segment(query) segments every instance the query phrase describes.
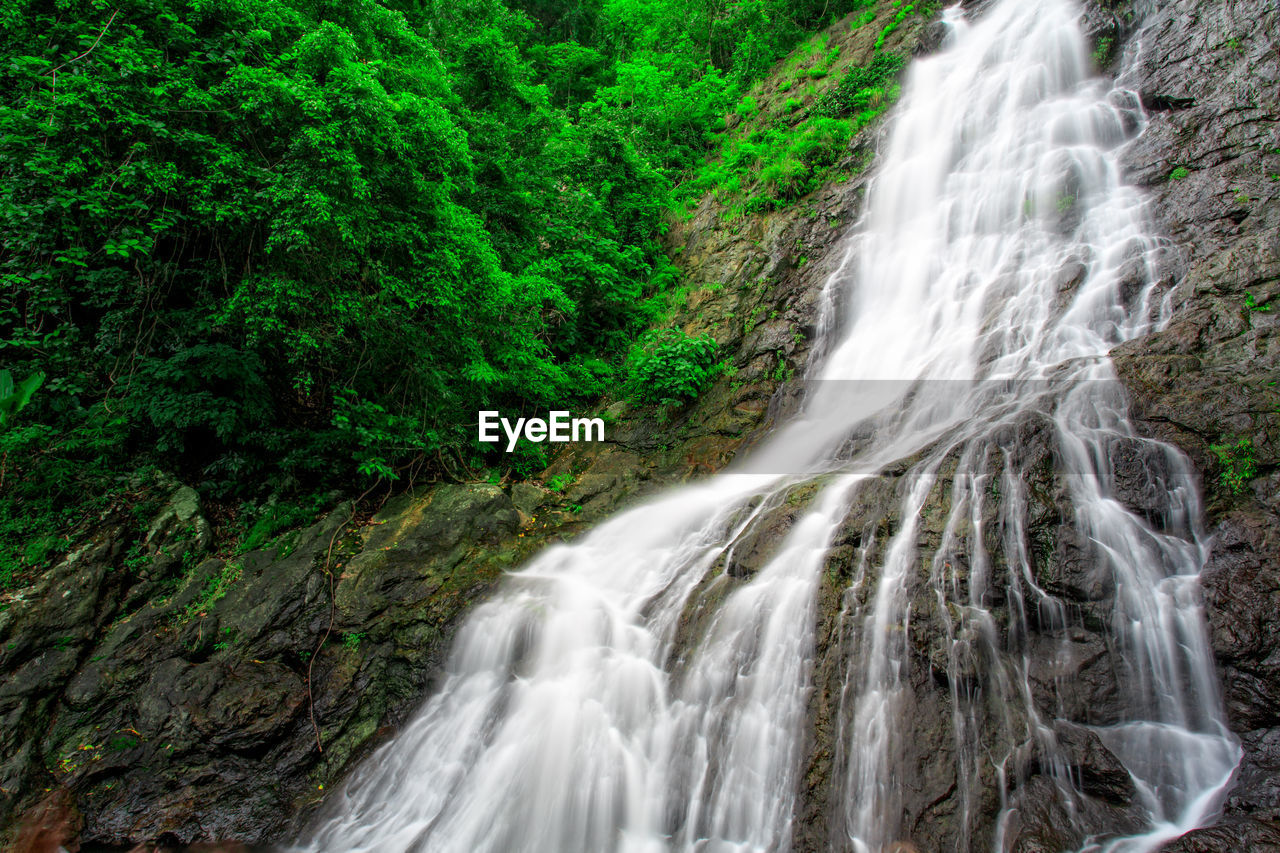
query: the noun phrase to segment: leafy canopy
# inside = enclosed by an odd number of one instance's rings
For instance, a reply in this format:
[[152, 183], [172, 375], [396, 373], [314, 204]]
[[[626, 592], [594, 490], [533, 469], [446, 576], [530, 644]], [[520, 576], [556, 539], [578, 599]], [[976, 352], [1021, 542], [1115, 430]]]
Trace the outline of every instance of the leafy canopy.
[[[0, 11], [0, 361], [16, 375], [47, 377], [20, 420], [0, 434], [0, 570], [22, 561], [28, 543], [93, 511], [87, 499], [120, 487], [130, 471], [157, 465], [225, 500], [259, 499], [271, 491], [308, 491], [460, 461], [483, 463], [473, 439], [475, 411], [494, 408], [528, 413], [595, 397], [614, 382], [671, 268], [658, 243], [674, 188], [705, 157], [745, 88], [810, 31], [866, 0], [510, 0], [110, 0], [13, 0]], [[819, 126], [794, 154], [804, 164], [835, 137]], [[797, 192], [799, 176], [771, 176], [782, 192]]]

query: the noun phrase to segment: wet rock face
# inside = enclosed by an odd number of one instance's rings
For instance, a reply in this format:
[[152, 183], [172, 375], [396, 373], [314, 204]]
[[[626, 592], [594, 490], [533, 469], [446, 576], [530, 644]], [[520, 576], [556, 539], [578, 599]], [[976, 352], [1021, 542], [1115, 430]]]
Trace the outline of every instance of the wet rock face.
[[[1280, 7], [1266, 0], [1195, 2], [1179, 0], [1153, 8], [1129, 47], [1141, 46], [1136, 63], [1121, 83], [1139, 92], [1150, 122], [1144, 134], [1124, 151], [1128, 177], [1150, 195], [1158, 228], [1172, 243], [1164, 261], [1171, 320], [1162, 331], [1119, 347], [1112, 355], [1129, 391], [1140, 430], [1183, 449], [1201, 473], [1214, 545], [1202, 577], [1207, 615], [1230, 723], [1240, 737], [1245, 754], [1221, 826], [1189, 835], [1168, 850], [1270, 849], [1277, 846], [1274, 822], [1280, 819], [1280, 629], [1280, 479], [1276, 467], [1280, 436], [1280, 212], [1280, 49]], [[1257, 473], [1233, 489], [1223, 476], [1247, 460]], [[1246, 446], [1224, 460], [1220, 449], [1237, 447]]]
[[1229, 723], [1240, 737], [1244, 754], [1235, 784], [1225, 804], [1228, 814], [1265, 819], [1280, 827], [1280, 618], [1280, 547], [1275, 514], [1256, 508], [1236, 508], [1219, 517], [1214, 551], [1202, 575], [1213, 649], [1218, 660]]
[[1273, 823], [1247, 818], [1226, 818], [1218, 825], [1194, 831], [1162, 848], [1162, 853], [1223, 853], [1227, 851], [1269, 851], [1280, 850], [1280, 831]]
[[[278, 837], [288, 820], [417, 704], [444, 658], [458, 617], [527, 551], [517, 510], [501, 487], [447, 485], [397, 500], [372, 519], [358, 519], [343, 505], [306, 530], [288, 534], [262, 551], [203, 558], [208, 528], [193, 490], [181, 487], [148, 527], [135, 533], [133, 520], [106, 518], [92, 540], [30, 587], [10, 597], [0, 615], [0, 786], [18, 849], [51, 852], [76, 841], [177, 849], [194, 841], [261, 840]], [[142, 544], [123, 555], [132, 536]]]
[[1123, 84], [1136, 88], [1148, 110], [1149, 127], [1124, 153], [1129, 179], [1147, 189], [1160, 230], [1174, 243], [1165, 260], [1173, 319], [1163, 331], [1120, 347], [1113, 354], [1149, 430], [1182, 446], [1208, 476], [1211, 492], [1218, 466], [1207, 445], [1227, 439], [1249, 439], [1262, 475], [1252, 483], [1252, 495], [1274, 513], [1277, 509], [1275, 481], [1268, 476], [1276, 461], [1280, 391], [1270, 384], [1280, 370], [1279, 314], [1271, 304], [1280, 293], [1280, 133], [1274, 117], [1280, 112], [1280, 57], [1272, 40], [1280, 22], [1280, 10], [1272, 3], [1182, 2], [1162, 4], [1136, 39], [1142, 44], [1139, 60]]
[[[1072, 537], [1070, 488], [1055, 471], [1055, 427], [1045, 419], [1031, 416], [997, 441], [1004, 454], [994, 454], [982, 470], [964, 475], [991, 479], [979, 495], [981, 537], [970, 523], [946, 537], [957, 460], [949, 458], [920, 514], [916, 546], [927, 564], [938, 553], [938, 563], [907, 581], [911, 602], [901, 665], [905, 675], [892, 746], [901, 781], [895, 844], [914, 850], [988, 850], [996, 843], [1003, 790], [1008, 806], [1003, 850], [1031, 853], [1079, 849], [1094, 832], [1139, 831], [1143, 824], [1141, 801], [1129, 774], [1091, 727], [1122, 720], [1126, 709], [1119, 680], [1123, 668], [1106, 639], [1113, 591], [1098, 591], [1078, 582], [1079, 567], [1100, 562], [1088, 543], [1070, 540], [1077, 557], [1063, 560], [1063, 540]], [[851, 763], [844, 747], [855, 724], [846, 686], [855, 682], [865, 615], [879, 583], [877, 573], [891, 538], [900, 528], [905, 466], [897, 466], [859, 491], [830, 553], [820, 599], [809, 754], [795, 848], [800, 851], [852, 851], [841, 820], [852, 797], [842, 783]], [[1037, 584], [1054, 595], [1058, 606], [1040, 608], [1024, 583], [1022, 596], [1012, 590], [1024, 567], [1010, 562], [1003, 531], [1014, 515], [1024, 520], [1030, 570]], [[993, 486], [1007, 463], [1026, 490], [1012, 495]], [[986, 554], [986, 582], [975, 580], [971, 561], [978, 552]], [[968, 596], [982, 582], [977, 600]]]
[[32, 808], [13, 840], [9, 853], [74, 853], [79, 849], [78, 838], [84, 824], [83, 818], [76, 806], [74, 797], [67, 788], [58, 788], [53, 790]]

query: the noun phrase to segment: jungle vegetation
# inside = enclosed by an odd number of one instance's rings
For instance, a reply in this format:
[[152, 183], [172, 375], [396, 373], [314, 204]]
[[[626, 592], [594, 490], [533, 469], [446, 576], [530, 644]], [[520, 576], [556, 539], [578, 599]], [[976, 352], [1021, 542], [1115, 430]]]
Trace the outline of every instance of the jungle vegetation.
[[[488, 450], [473, 440], [477, 409], [524, 413], [591, 400], [621, 377], [673, 270], [660, 245], [666, 214], [683, 197], [723, 185], [724, 158], [708, 172], [726, 116], [770, 67], [811, 33], [870, 0], [13, 0], [0, 7], [0, 362], [17, 383], [41, 374], [44, 384], [0, 431], [0, 585], [60, 547], [59, 535], [146, 469], [164, 469], [229, 504], [484, 464]], [[533, 473], [545, 460], [528, 453], [515, 461], [519, 473]], [[801, 179], [772, 178], [779, 200]], [[752, 169], [768, 170], [768, 154], [749, 150]], [[850, 101], [846, 118], [854, 122], [866, 103]], [[814, 146], [833, 145], [826, 126]]]

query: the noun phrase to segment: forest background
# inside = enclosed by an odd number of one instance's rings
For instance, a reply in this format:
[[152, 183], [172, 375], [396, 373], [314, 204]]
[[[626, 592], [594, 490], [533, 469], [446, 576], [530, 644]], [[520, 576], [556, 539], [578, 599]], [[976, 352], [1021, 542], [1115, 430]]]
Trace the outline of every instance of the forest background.
[[299, 522], [339, 491], [488, 469], [517, 477], [534, 475], [548, 462], [537, 444], [500, 461], [475, 440], [475, 412], [489, 408], [516, 415], [587, 405], [608, 390], [650, 405], [679, 405], [721, 370], [715, 343], [663, 325], [680, 274], [661, 246], [666, 224], [708, 192], [736, 197], [735, 216], [788, 204], [813, 187], [821, 166], [882, 106], [903, 59], [885, 56], [850, 76], [812, 116], [728, 141], [726, 127], [755, 109], [750, 87], [807, 36], [871, 0], [279, 0], [36, 0], [7, 3], [0, 12], [0, 363], [9, 381], [0, 401], [0, 589], [11, 587], [70, 545], [69, 531], [162, 473], [192, 484], [244, 533]]

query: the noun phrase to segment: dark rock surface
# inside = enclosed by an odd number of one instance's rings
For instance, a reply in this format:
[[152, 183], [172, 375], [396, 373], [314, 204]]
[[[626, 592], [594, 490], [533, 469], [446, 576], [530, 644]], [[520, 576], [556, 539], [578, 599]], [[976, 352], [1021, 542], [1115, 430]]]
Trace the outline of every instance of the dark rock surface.
[[[27, 807], [22, 833], [56, 822], [49, 815], [83, 814], [84, 840], [125, 846], [151, 838], [177, 843], [234, 838], [254, 840], [279, 832], [289, 817], [416, 703], [445, 654], [456, 619], [524, 552], [516, 509], [500, 487], [438, 486], [420, 497], [400, 499], [373, 519], [354, 519], [349, 505], [262, 550], [222, 558], [205, 556], [207, 526], [194, 491], [181, 487], [141, 536], [141, 556], [123, 557], [133, 520], [108, 516], [88, 543], [10, 601], [0, 615], [0, 669], [7, 673], [0, 694], [0, 769], [8, 807]], [[33, 806], [18, 792], [51, 791]]]
[[[1097, 565], [1097, 556], [1072, 532], [1068, 490], [1055, 471], [1053, 426], [1044, 418], [1030, 417], [996, 440], [1008, 457], [993, 452], [978, 474], [990, 484], [1007, 462], [1027, 488], [1025, 496], [988, 489], [982, 511], [982, 538], [967, 530], [946, 531], [952, 498], [949, 484], [957, 469], [954, 454], [941, 467], [937, 484], [921, 509], [917, 540], [921, 555], [939, 554], [932, 568], [906, 581], [911, 601], [903, 670], [907, 673], [894, 742], [902, 783], [896, 844], [907, 850], [989, 850], [995, 845], [1002, 787], [1010, 805], [1003, 849], [1031, 853], [1079, 849], [1093, 833], [1139, 830], [1144, 824], [1133, 780], [1090, 726], [1110, 723], [1122, 717], [1121, 669], [1105, 637], [1101, 614], [1108, 595], [1073, 580], [1083, 565]], [[814, 727], [796, 849], [804, 851], [852, 851], [839, 820], [850, 795], [839, 784], [849, 765], [841, 747], [851, 721], [841, 702], [850, 667], [859, 659], [858, 628], [848, 619], [873, 596], [877, 579], [866, 575], [883, 561], [886, 542], [900, 528], [903, 465], [859, 493], [829, 559], [823, 587], [814, 696], [810, 712]], [[1026, 519], [1030, 566], [1038, 583], [1063, 603], [1062, 619], [1038, 611], [1035, 598], [1011, 592], [1021, 567], [1008, 563], [998, 533], [1004, 512]], [[980, 608], [964, 606], [975, 547], [990, 559]], [[1020, 671], [1025, 664], [1030, 697], [1023, 696]], [[1067, 539], [1076, 555], [1063, 559]]]
[[1248, 851], [1252, 853], [1263, 853], [1280, 850], [1280, 829], [1272, 822], [1266, 822], [1249, 818], [1228, 817], [1216, 825], [1191, 832], [1162, 848], [1162, 853], [1226, 853], [1230, 851]]
[[[1145, 133], [1124, 152], [1129, 179], [1148, 190], [1159, 230], [1170, 238], [1165, 265], [1172, 319], [1162, 331], [1119, 347], [1112, 355], [1131, 396], [1141, 430], [1183, 449], [1201, 473], [1214, 545], [1202, 579], [1213, 649], [1219, 663], [1229, 722], [1241, 739], [1245, 755], [1219, 827], [1194, 832], [1166, 849], [1184, 851], [1280, 848], [1280, 649], [1280, 476], [1276, 466], [1280, 443], [1280, 193], [1280, 4], [1267, 0], [1194, 2], [1182, 0], [1159, 5], [1146, 19], [1134, 43], [1142, 48], [1124, 83], [1139, 92], [1150, 119]], [[1234, 446], [1245, 440], [1256, 474], [1236, 493], [1223, 478], [1225, 462], [1210, 448]]]
[[77, 847], [77, 840], [85, 822], [76, 805], [73, 795], [65, 788], [58, 788], [53, 790], [32, 808], [27, 820], [13, 839], [10, 853], [61, 853], [66, 850], [74, 851]]

